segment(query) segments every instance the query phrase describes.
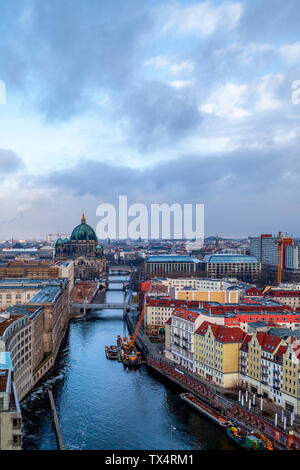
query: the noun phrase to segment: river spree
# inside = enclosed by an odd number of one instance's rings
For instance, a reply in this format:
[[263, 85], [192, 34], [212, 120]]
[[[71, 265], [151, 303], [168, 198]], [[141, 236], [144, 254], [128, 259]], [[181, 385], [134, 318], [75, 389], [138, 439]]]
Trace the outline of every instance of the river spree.
[[[153, 372], [144, 364], [140, 370], [128, 370], [120, 363], [106, 359], [104, 345], [116, 344], [117, 334], [124, 335], [128, 333], [121, 310], [99, 310], [86, 320], [71, 321], [64, 343], [55, 366], [23, 401], [21, 405], [23, 418], [23, 449], [28, 450], [57, 450], [57, 443], [52, 423], [47, 387], [52, 386], [65, 445], [67, 450], [134, 450], [159, 450], [172, 448], [176, 450], [233, 450], [224, 433], [190, 408], [179, 397], [180, 389]], [[123, 291], [117, 289], [119, 284], [111, 284], [111, 288], [105, 293], [107, 302], [123, 302]], [[113, 276], [114, 279], [124, 279], [124, 276]]]

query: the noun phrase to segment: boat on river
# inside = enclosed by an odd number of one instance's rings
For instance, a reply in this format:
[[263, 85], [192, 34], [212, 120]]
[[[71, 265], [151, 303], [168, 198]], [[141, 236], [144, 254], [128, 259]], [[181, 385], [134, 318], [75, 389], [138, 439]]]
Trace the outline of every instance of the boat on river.
[[251, 432], [247, 431], [243, 428], [237, 427], [231, 425], [226, 428], [226, 433], [228, 437], [232, 442], [245, 450], [274, 450], [274, 446], [271, 443], [265, 436], [260, 433], [252, 431]]
[[105, 346], [105, 350], [106, 356], [108, 359], [114, 360], [118, 359], [119, 353], [117, 346], [111, 345], [113, 346]]
[[215, 423], [223, 428], [229, 427], [230, 420], [225, 416], [193, 395], [192, 393], [183, 393], [179, 396], [187, 403], [200, 413], [207, 417]]

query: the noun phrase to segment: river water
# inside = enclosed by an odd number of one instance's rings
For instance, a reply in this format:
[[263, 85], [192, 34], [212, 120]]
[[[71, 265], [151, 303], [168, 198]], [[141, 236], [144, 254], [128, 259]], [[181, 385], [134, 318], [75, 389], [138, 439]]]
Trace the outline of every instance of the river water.
[[[53, 428], [47, 386], [52, 386], [65, 445], [68, 450], [169, 450], [229, 450], [233, 449], [224, 432], [198, 414], [179, 398], [180, 389], [154, 372], [145, 365], [138, 370], [127, 370], [120, 362], [108, 360], [105, 355], [105, 345], [116, 344], [117, 334], [124, 335], [128, 334], [121, 310], [100, 310], [94, 312], [90, 318], [72, 321], [71, 322], [55, 366], [21, 403], [23, 419], [23, 450], [57, 450], [57, 442]], [[119, 284], [111, 284], [105, 295], [107, 302], [123, 302], [123, 291], [117, 289]], [[113, 276], [114, 279], [124, 279], [124, 276]]]

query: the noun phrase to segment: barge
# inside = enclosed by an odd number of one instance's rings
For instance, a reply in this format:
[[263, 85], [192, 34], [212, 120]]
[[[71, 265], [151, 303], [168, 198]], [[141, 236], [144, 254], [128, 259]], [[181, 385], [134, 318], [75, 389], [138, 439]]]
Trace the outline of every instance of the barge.
[[196, 410], [210, 419], [215, 423], [223, 428], [229, 427], [230, 420], [219, 412], [196, 397], [191, 393], [183, 393], [179, 395], [182, 399]]

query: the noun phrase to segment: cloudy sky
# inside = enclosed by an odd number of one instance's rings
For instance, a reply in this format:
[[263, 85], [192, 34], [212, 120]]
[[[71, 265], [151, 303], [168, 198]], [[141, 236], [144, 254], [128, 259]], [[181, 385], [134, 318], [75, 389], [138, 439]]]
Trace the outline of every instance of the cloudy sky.
[[293, 100], [293, 82], [300, 79], [300, 0], [244, 0], [236, 1], [150, 0], [0, 0], [0, 79], [6, 86], [6, 103], [0, 105], [0, 238], [44, 237], [49, 233], [69, 233], [80, 220], [84, 208], [88, 223], [95, 227], [97, 223], [96, 208], [101, 203], [117, 203], [118, 195], [128, 195], [128, 203], [205, 203], [205, 234], [236, 237], [281, 231], [300, 236], [299, 181], [300, 105]]

